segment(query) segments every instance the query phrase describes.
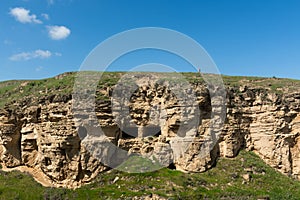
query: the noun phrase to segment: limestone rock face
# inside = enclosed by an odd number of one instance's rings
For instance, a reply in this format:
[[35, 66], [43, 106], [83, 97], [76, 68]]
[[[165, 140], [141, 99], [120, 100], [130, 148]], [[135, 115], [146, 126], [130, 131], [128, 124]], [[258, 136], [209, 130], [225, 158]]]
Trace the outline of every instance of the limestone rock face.
[[13, 115], [8, 112], [3, 112], [1, 113], [0, 132], [0, 155], [1, 161], [5, 163], [6, 166], [11, 167], [15, 167], [21, 165], [22, 161], [21, 156], [21, 145], [20, 147], [21, 139], [21, 134], [20, 132], [21, 126], [18, 122], [14, 115]]
[[[137, 154], [147, 157], [165, 167], [171, 166], [176, 169], [187, 172], [203, 172], [213, 167], [219, 157], [235, 157], [242, 148], [256, 153], [268, 164], [284, 174], [300, 179], [300, 93], [282, 94], [276, 94], [263, 88], [233, 87], [226, 88], [227, 95], [225, 102], [211, 96], [209, 91], [204, 84], [193, 84], [191, 90], [195, 96], [195, 102], [186, 102], [182, 105], [178, 96], [168, 89], [168, 85], [159, 85], [149, 78], [141, 80], [142, 86], [137, 87], [127, 100], [122, 103], [116, 99], [127, 95], [125, 90], [112, 87], [106, 88], [104, 92], [111, 100], [97, 100], [94, 108], [87, 102], [81, 102], [74, 111], [72, 107], [73, 101], [72, 96], [59, 94], [20, 102], [16, 102], [0, 111], [0, 163], [5, 168], [15, 168], [22, 166], [37, 170], [45, 175], [52, 186], [60, 186], [74, 188], [91, 181], [94, 177], [111, 168], [111, 165], [119, 165], [118, 161], [119, 157]], [[211, 128], [219, 122], [212, 113], [226, 113], [225, 123], [221, 127]], [[226, 104], [226, 110], [214, 106], [222, 103]], [[88, 114], [92, 111], [96, 114], [92, 117]], [[120, 148], [124, 154], [117, 154]], [[124, 111], [125, 104], [129, 111]], [[119, 93], [115, 98], [113, 92]], [[184, 90], [178, 86], [177, 90]]]
[[77, 187], [83, 183], [88, 182], [100, 172], [106, 169], [99, 161], [91, 157], [87, 151], [81, 146], [79, 137], [72, 118], [71, 107], [71, 101], [65, 102], [49, 102], [35, 106], [27, 107], [23, 109], [23, 114], [3, 112], [1, 114], [0, 134], [1, 148], [0, 152], [2, 165], [9, 168], [17, 167], [21, 165], [38, 170], [45, 174], [51, 181], [52, 186], [58, 186]]
[[235, 156], [239, 149], [245, 148], [256, 153], [268, 164], [284, 174], [299, 178], [299, 167], [298, 163], [299, 151], [298, 147], [299, 133], [299, 93], [277, 95], [261, 89], [247, 89], [246, 91], [237, 96], [235, 91], [230, 91], [228, 96], [236, 97], [229, 99], [231, 104], [228, 104], [227, 112], [228, 126], [230, 123], [230, 128], [225, 124], [223, 132], [224, 138], [222, 142], [220, 143], [221, 155], [229, 157]]

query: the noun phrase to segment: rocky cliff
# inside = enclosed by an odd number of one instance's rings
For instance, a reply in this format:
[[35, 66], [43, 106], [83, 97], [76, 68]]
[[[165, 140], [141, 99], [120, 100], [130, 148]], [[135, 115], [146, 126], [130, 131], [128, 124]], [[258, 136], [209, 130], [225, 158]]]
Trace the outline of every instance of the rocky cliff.
[[[118, 124], [118, 113], [122, 108], [111, 101], [115, 87], [112, 83], [97, 88], [97, 93], [103, 97], [96, 99], [94, 110], [96, 118], [91, 120], [82, 110], [79, 121], [73, 106], [74, 100], [70, 92], [63, 92], [51, 93], [47, 87], [42, 91], [37, 90], [39, 95], [32, 95], [16, 100], [8, 102], [0, 111], [0, 159], [3, 169], [21, 169], [32, 173], [37, 180], [47, 186], [60, 186], [73, 188], [92, 181], [94, 177], [111, 168], [109, 161], [98, 158], [104, 155], [110, 160], [115, 157], [114, 152], [107, 153], [105, 147], [95, 153], [91, 152], [88, 145], [84, 144], [85, 139], [104, 145], [110, 143], [117, 147], [126, 151], [128, 155], [136, 153], [150, 157], [155, 154], [155, 160], [164, 166], [187, 172], [202, 172], [208, 170], [214, 166], [219, 157], [235, 157], [242, 148], [255, 152], [268, 164], [284, 174], [300, 179], [300, 106], [300, 92], [295, 89], [291, 91], [284, 87], [292, 88], [286, 84], [275, 90], [271, 87], [281, 80], [267, 79], [248, 80], [246, 78], [226, 84], [226, 116], [224, 124], [215, 141], [209, 140], [213, 109], [211, 96], [205, 83], [198, 81], [196, 75], [193, 75], [192, 90], [196, 97], [195, 105], [189, 104], [185, 106], [185, 115], [178, 105], [178, 99], [174, 93], [165, 86], [143, 79], [144, 84], [136, 89], [130, 97], [128, 104], [129, 111], [126, 120]], [[102, 130], [105, 135], [101, 140], [97, 140], [89, 135], [95, 127], [90, 124], [92, 120]], [[182, 122], [189, 122], [197, 116], [197, 126], [187, 127]], [[25, 82], [18, 85], [14, 92], [23, 91], [30, 82]], [[184, 142], [189, 142], [187, 148], [179, 149], [182, 135], [188, 136], [192, 137], [184, 137]], [[54, 78], [62, 81], [68, 74]], [[87, 105], [80, 105], [81, 109], [86, 111]], [[260, 83], [273, 81], [265, 86]], [[195, 109], [199, 109], [199, 117], [195, 113]], [[285, 82], [295, 84], [291, 79]], [[53, 91], [61, 89], [56, 87]]]

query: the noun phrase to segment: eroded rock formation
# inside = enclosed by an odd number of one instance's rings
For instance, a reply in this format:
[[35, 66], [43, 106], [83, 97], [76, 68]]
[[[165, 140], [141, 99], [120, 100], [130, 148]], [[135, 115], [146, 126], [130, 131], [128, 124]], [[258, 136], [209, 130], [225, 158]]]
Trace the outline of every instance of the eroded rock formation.
[[[0, 111], [0, 157], [1, 165], [6, 168], [15, 168], [19, 166], [24, 166], [42, 173], [51, 185], [73, 188], [89, 182], [103, 171], [110, 169], [110, 161], [98, 159], [99, 155], [105, 155], [108, 160], [114, 159], [115, 153], [107, 150], [104, 144], [111, 143], [131, 154], [136, 153], [150, 157], [155, 154], [155, 160], [165, 166], [171, 165], [176, 169], [188, 172], [202, 172], [211, 168], [217, 161], [217, 157], [235, 157], [242, 148], [255, 152], [268, 164], [284, 174], [300, 179], [300, 106], [300, 93], [278, 94], [259, 87], [226, 87], [226, 119], [216, 141], [209, 140], [210, 134], [212, 105], [209, 92], [205, 85], [197, 83], [193, 85], [193, 91], [196, 97], [196, 107], [201, 115], [196, 115], [192, 105], [185, 105], [187, 114], [183, 115], [178, 104], [178, 98], [165, 86], [152, 83], [150, 78], [131, 95], [128, 105], [130, 115], [119, 120], [122, 105], [112, 104], [110, 100], [97, 100], [95, 110], [96, 118], [92, 119], [84, 114], [88, 105], [81, 105], [81, 113], [72, 109], [73, 100], [71, 95], [52, 95], [13, 103]], [[81, 140], [86, 138], [98, 143], [104, 147], [94, 154], [88, 150]], [[184, 122], [188, 122], [196, 116], [199, 119], [197, 126], [185, 127]], [[97, 91], [111, 98], [114, 86]], [[104, 131], [105, 137], [97, 135], [97, 127]], [[188, 143], [187, 148], [182, 148], [182, 143]]]

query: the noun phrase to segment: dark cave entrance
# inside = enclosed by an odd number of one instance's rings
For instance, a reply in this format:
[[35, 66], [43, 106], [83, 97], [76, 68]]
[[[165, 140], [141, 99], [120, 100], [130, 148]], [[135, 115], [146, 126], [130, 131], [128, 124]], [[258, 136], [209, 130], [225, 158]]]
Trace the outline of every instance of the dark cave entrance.
[[123, 128], [122, 133], [122, 138], [125, 139], [130, 139], [140, 137], [150, 137], [148, 136], [157, 137], [160, 135], [161, 135], [161, 130], [160, 126], [148, 126], [144, 127], [127, 127]]
[[150, 126], [148, 127], [144, 127], [143, 133], [143, 137], [149, 137], [147, 136], [158, 137], [160, 134], [161, 136], [161, 127], [159, 126]]
[[122, 134], [122, 138], [125, 139], [132, 139], [138, 137], [138, 127], [125, 127], [124, 129], [123, 127]]

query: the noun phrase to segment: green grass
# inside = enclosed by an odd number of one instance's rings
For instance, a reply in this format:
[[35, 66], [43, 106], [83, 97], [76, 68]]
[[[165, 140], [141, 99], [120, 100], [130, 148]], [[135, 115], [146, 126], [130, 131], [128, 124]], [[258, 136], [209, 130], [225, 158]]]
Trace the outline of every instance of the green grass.
[[[7, 173], [1, 171], [0, 176], [0, 199], [99, 199], [130, 199], [135, 196], [142, 196], [154, 194], [171, 199], [255, 199], [263, 197], [268, 197], [272, 200], [293, 199], [300, 199], [300, 182], [283, 175], [265, 164], [258, 156], [251, 152], [241, 151], [237, 157], [232, 159], [225, 158], [221, 158], [213, 169], [203, 173], [192, 173], [188, 174], [166, 168], [153, 172], [132, 174], [113, 170], [99, 175], [92, 183], [75, 190], [51, 188], [44, 188], [33, 180], [29, 175], [18, 172], [11, 172]], [[244, 184], [242, 176], [247, 168], [251, 168], [253, 172], [251, 174], [251, 181]], [[113, 183], [113, 180], [119, 176], [119, 180]]]
[[[14, 101], [20, 102], [27, 98], [33, 99], [37, 99], [41, 97], [59, 94], [68, 95], [72, 95], [75, 79], [78, 75], [74, 72], [72, 73], [66, 73], [53, 78], [38, 80], [16, 80], [0, 82], [0, 108], [2, 108], [6, 105], [11, 105]], [[235, 87], [237, 88], [241, 85], [246, 85], [250, 88], [262, 88], [269, 92], [280, 94], [299, 91], [300, 85], [300, 80], [284, 79], [272, 78], [256, 77], [234, 76], [222, 76], [224, 84], [228, 87]], [[99, 92], [108, 88], [114, 85], [121, 79], [125, 72], [104, 72], [100, 80], [99, 80], [96, 92], [96, 99], [101, 100], [109, 100], [109, 97]], [[183, 77], [192, 84], [196, 84], [198, 83], [205, 84], [204, 78], [197, 73], [182, 73]], [[214, 75], [204, 75], [211, 81], [213, 81]], [[98, 75], [102, 72], [82, 72], [85, 73], [91, 73], [94, 75]], [[166, 80], [171, 79], [166, 76]]]
[[273, 78], [261, 77], [256, 77], [236, 76], [222, 76], [225, 85], [233, 87], [238, 87], [241, 85], [247, 85], [248, 88], [262, 88], [274, 93], [279, 94], [288, 93], [292, 92], [299, 91], [300, 84], [300, 80], [289, 79], [285, 78], [279, 78], [271, 77]]
[[8, 81], [0, 83], [0, 107], [2, 107], [9, 103], [15, 101], [19, 101], [26, 98], [38, 98], [42, 96], [47, 96], [55, 94], [71, 94], [74, 82], [74, 78], [75, 74], [71, 73], [59, 79], [55, 78], [44, 79], [40, 80], [32, 80]]
[[155, 171], [161, 168], [162, 167], [158, 160], [157, 159], [153, 159], [154, 161], [151, 160], [147, 158], [138, 155], [134, 155], [130, 157], [123, 163], [116, 168], [118, 170], [132, 173], [147, 172], [151, 171]]

